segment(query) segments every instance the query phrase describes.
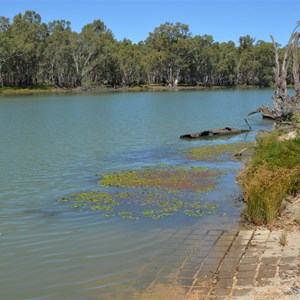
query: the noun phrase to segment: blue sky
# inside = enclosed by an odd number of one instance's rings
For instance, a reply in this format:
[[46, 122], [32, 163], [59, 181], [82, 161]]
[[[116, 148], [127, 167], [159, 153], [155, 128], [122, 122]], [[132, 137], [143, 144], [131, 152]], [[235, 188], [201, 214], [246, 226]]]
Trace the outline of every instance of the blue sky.
[[215, 41], [222, 42], [233, 41], [238, 44], [239, 37], [248, 34], [258, 40], [270, 41], [269, 35], [273, 34], [276, 40], [284, 46], [287, 42], [290, 34], [300, 17], [300, 0], [294, 0], [198, 0], [185, 0], [180, 1], [166, 0], [113, 0], [109, 1], [104, 0], [5, 0], [0, 0], [0, 15], [11, 18], [18, 13], [23, 13], [27, 10], [34, 10], [42, 16], [42, 22], [47, 22], [60, 19], [64, 19], [70, 21], [73, 30], [79, 32], [84, 25], [96, 19], [100, 19], [111, 29], [118, 40], [125, 38], [138, 42], [147, 38], [148, 34], [161, 24], [167, 22], [180, 22], [188, 25], [193, 35], [200, 35], [209, 34], [213, 36]]

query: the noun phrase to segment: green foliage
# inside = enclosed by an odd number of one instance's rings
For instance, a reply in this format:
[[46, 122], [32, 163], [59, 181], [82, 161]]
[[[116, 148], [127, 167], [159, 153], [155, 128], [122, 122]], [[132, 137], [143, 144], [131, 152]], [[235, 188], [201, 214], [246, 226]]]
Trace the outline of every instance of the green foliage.
[[292, 117], [292, 122], [297, 124], [300, 123], [300, 111], [298, 111], [294, 113]]
[[273, 49], [271, 44], [259, 41], [254, 45], [254, 39], [247, 35], [240, 38], [240, 46], [236, 46], [232, 41], [225, 43], [214, 42], [213, 37], [209, 35], [193, 36], [187, 24], [167, 22], [155, 28], [144, 41], [134, 44], [130, 40], [116, 41], [112, 33], [101, 20], [96, 20], [84, 26], [79, 33], [72, 31], [70, 22], [63, 20], [55, 20], [47, 24], [43, 23], [40, 15], [33, 11], [27, 11], [23, 14], [17, 14], [12, 21], [5, 17], [0, 17], [0, 86], [19, 86], [26, 87], [36, 85], [53, 85], [59, 87], [95, 86], [99, 85], [120, 86], [150, 85], [155, 84], [170, 86], [184, 85], [203, 86], [222, 86], [247, 85], [270, 86], [273, 76]]
[[286, 140], [279, 142], [278, 137], [280, 136], [274, 132], [272, 135], [267, 136], [263, 138], [259, 138], [257, 141], [258, 146], [255, 152], [255, 154], [252, 160], [254, 167], [257, 167], [266, 164], [270, 169], [281, 168], [291, 169], [299, 165], [300, 165], [300, 156], [298, 155], [300, 147], [300, 138]]
[[256, 224], [266, 224], [271, 226], [282, 207], [282, 202], [288, 193], [294, 193], [300, 189], [300, 158], [299, 154], [300, 148], [300, 138], [282, 141], [279, 141], [276, 133], [271, 135], [257, 140], [258, 145], [250, 161], [240, 174], [239, 179], [243, 190], [243, 194], [246, 204], [244, 214], [252, 222]]

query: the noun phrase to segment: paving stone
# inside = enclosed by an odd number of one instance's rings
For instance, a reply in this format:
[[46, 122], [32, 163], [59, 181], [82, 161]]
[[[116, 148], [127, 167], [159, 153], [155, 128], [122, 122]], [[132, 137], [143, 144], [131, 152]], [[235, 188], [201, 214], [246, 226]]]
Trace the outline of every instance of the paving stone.
[[256, 257], [243, 257], [241, 261], [242, 264], [257, 264], [259, 259]]
[[221, 271], [217, 274], [218, 279], [228, 279], [233, 278], [233, 272]]
[[194, 276], [200, 280], [204, 279], [211, 278], [214, 276], [215, 276], [215, 272], [210, 270], [208, 271], [201, 270]]
[[184, 263], [181, 267], [180, 269], [183, 271], [189, 271], [198, 272], [198, 271], [200, 268], [200, 261], [199, 264], [192, 263], [186, 262], [188, 263]]
[[223, 232], [223, 236], [236, 236], [239, 232], [239, 230], [231, 230], [229, 231], [225, 231]]
[[252, 271], [239, 271], [236, 275], [237, 278], [254, 278], [255, 276], [256, 271], [254, 270]]
[[295, 266], [292, 266], [288, 264], [284, 265], [278, 265], [279, 269], [279, 272], [281, 272], [293, 270], [295, 269]]
[[244, 287], [247, 286], [251, 286], [249, 287], [253, 286], [254, 280], [254, 278], [239, 278], [238, 277], [236, 286]]
[[219, 297], [224, 297], [226, 299], [227, 297], [230, 293], [231, 292], [231, 288], [229, 288], [215, 287], [217, 288], [213, 290], [213, 295]]
[[210, 288], [214, 285], [215, 281], [216, 280], [210, 277], [206, 277], [208, 278], [198, 278], [193, 282], [193, 286], [201, 287]]
[[274, 277], [270, 278], [257, 278], [256, 281], [256, 285], [261, 287], [263, 286], [274, 285]]
[[236, 236], [234, 235], [222, 235], [221, 237], [222, 241], [231, 241], [231, 242], [235, 240]]
[[231, 288], [233, 284], [233, 278], [226, 278], [228, 279], [222, 278], [218, 278], [218, 280], [215, 286], [216, 290], [218, 288]]
[[183, 271], [178, 271], [176, 274], [177, 277], [192, 278], [196, 275], [194, 274], [198, 274], [194, 271], [189, 271], [181, 270]]
[[222, 261], [222, 266], [231, 265], [236, 265], [240, 262], [240, 258], [238, 257], [228, 257], [226, 255]]
[[214, 273], [216, 272], [218, 268], [218, 264], [203, 264], [200, 269], [200, 272], [205, 271], [211, 271], [209, 272]]
[[257, 276], [258, 279], [261, 279], [266, 278], [264, 279], [274, 278], [276, 275], [276, 270], [272, 270], [274, 271], [259, 271], [259, 272]]
[[240, 251], [233, 250], [229, 252], [226, 254], [226, 257], [231, 258], [239, 258], [239, 260], [242, 256], [244, 254]]
[[251, 294], [252, 289], [246, 288], [242, 288], [240, 289], [234, 289], [232, 293], [232, 299], [238, 299], [242, 300], [240, 299], [246, 300], [251, 299], [250, 292]]
[[249, 242], [249, 238], [246, 238], [240, 237], [239, 236], [234, 240], [233, 245], [237, 246], [235, 245], [247, 245]]
[[254, 230], [240, 230], [239, 235], [238, 233], [238, 237], [240, 237], [244, 239], [250, 239], [252, 237], [253, 231]]
[[186, 278], [180, 277], [176, 277], [174, 281], [174, 283], [179, 284], [181, 286], [186, 286], [191, 287], [193, 285], [194, 279], [192, 278]]
[[293, 256], [283, 257], [282, 257], [280, 261], [280, 264], [287, 264], [294, 265], [298, 263], [298, 255]]
[[209, 295], [210, 289], [211, 288], [205, 288], [193, 287], [188, 291], [187, 295], [187, 299], [196, 299], [197, 296], [197, 299], [204, 299]]
[[255, 271], [257, 267], [257, 265], [255, 264], [247, 264], [242, 262], [239, 266], [238, 269], [238, 271]]
[[217, 251], [213, 251], [209, 253], [208, 258], [210, 259], [214, 258], [219, 259], [223, 258], [227, 250], [227, 248], [224, 248], [222, 252], [222, 248], [216, 250], [219, 250]]
[[297, 276], [298, 272], [297, 270], [286, 270], [280, 271], [279, 269], [279, 276], [280, 278], [293, 277]]
[[227, 241], [222, 239], [222, 238], [216, 242], [215, 247], [219, 247], [218, 248], [223, 246], [225, 247], [229, 247], [232, 243], [232, 241], [231, 240], [227, 240]]
[[191, 264], [195, 264], [200, 266], [205, 260], [205, 257], [200, 257], [202, 258], [196, 257], [191, 256], [191, 257], [185, 260], [187, 262], [185, 263]]
[[264, 257], [261, 259], [261, 263], [265, 265], [277, 265], [278, 259], [273, 257]]
[[223, 264], [223, 262], [220, 268], [220, 271], [224, 272], [233, 273], [236, 271], [237, 267], [237, 265], [235, 264]]
[[200, 241], [204, 239], [204, 235], [200, 234], [202, 235], [198, 234], [193, 234], [193, 232], [190, 236], [189, 234], [189, 239], [196, 240]]
[[219, 236], [223, 233], [223, 231], [213, 230], [209, 230], [208, 233], [208, 235], [212, 235]]

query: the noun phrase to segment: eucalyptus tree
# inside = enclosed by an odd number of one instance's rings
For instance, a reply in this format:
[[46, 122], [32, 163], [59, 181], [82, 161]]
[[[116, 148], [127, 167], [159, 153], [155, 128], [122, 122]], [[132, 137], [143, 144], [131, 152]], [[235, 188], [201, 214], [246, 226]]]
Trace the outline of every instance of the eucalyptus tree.
[[122, 85], [126, 86], [130, 86], [143, 83], [145, 76], [145, 65], [142, 47], [143, 49], [144, 45], [140, 43], [138, 44], [133, 44], [129, 39], [125, 39], [118, 43], [118, 52], [119, 66], [121, 74]]
[[12, 77], [12, 84], [22, 86], [38, 85], [38, 74], [43, 57], [45, 46], [45, 38], [47, 34], [47, 28], [46, 24], [42, 23], [40, 15], [33, 11], [26, 11], [23, 16], [21, 13], [15, 16], [11, 25], [8, 31], [9, 37], [11, 43], [10, 46], [12, 53], [10, 61], [10, 70]]
[[51, 83], [58, 87], [72, 86], [73, 82], [73, 78], [74, 70], [72, 58], [71, 54], [72, 52], [70, 40], [72, 33], [69, 21], [61, 20], [56, 20], [49, 23], [48, 26], [48, 34], [46, 41], [46, 47], [44, 55], [44, 60], [41, 71], [45, 80], [47, 80]]
[[244, 36], [241, 36], [239, 39], [238, 55], [237, 76], [237, 81], [236, 83], [240, 85], [249, 85], [254, 84], [255, 76], [255, 71], [258, 62], [254, 59], [254, 53], [253, 53], [255, 38], [251, 37], [248, 35]]
[[213, 63], [215, 52], [213, 48], [214, 41], [212, 36], [208, 35], [201, 36], [197, 35], [192, 39], [192, 47], [193, 51], [189, 69], [190, 69], [191, 83], [199, 85], [212, 85]]
[[256, 67], [256, 82], [254, 82], [254, 84], [260, 86], [267, 87], [272, 85], [274, 81], [274, 75], [273, 71], [274, 63], [274, 53], [272, 45], [272, 43], [266, 42], [260, 40], [256, 44], [254, 48], [254, 58], [258, 63]]
[[[7, 69], [9, 66], [9, 61], [13, 54], [11, 50], [10, 42], [10, 38], [9, 37], [8, 32], [10, 28], [10, 22], [8, 18], [1, 16], [0, 19], [0, 83], [3, 88], [4, 84], [4, 77], [5, 73], [7, 73]], [[5, 70], [6, 67], [6, 71]]]
[[169, 86], [175, 86], [179, 84], [181, 72], [188, 66], [188, 62], [191, 58], [191, 34], [189, 30], [189, 26], [178, 22], [175, 24], [167, 22], [154, 29], [154, 31], [150, 33], [146, 41], [146, 45], [151, 48], [149, 63], [151, 67], [152, 73], [161, 75], [163, 83], [167, 84]]
[[218, 49], [217, 53], [218, 57], [217, 64], [216, 62], [215, 80], [214, 84], [222, 86], [231, 86], [235, 85], [236, 81], [236, 75], [237, 61], [236, 48], [234, 42], [230, 41], [227, 43], [222, 43], [218, 45]]
[[101, 72], [105, 59], [104, 54], [105, 44], [108, 42], [112, 42], [114, 38], [112, 33], [101, 20], [95, 20], [93, 23], [85, 25], [80, 33], [73, 32], [71, 36], [71, 53], [75, 70], [75, 77], [74, 86], [81, 86], [84, 78], [87, 83], [92, 83], [97, 75], [97, 72]]
[[245, 37], [248, 42], [242, 42], [238, 48], [239, 60], [237, 70], [237, 84], [247, 85], [270, 86], [273, 80], [273, 72], [272, 70], [274, 62], [273, 61], [273, 51], [271, 43], [267, 43], [263, 41], [259, 41], [255, 44], [253, 44], [255, 39], [248, 36]]

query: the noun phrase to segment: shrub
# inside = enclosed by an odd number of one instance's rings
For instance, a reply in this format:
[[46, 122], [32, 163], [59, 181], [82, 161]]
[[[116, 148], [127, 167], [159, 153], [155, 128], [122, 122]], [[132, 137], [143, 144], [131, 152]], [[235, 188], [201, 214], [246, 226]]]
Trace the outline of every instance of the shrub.
[[253, 156], [241, 172], [238, 179], [241, 185], [245, 202], [244, 214], [248, 220], [258, 225], [265, 224], [271, 226], [282, 207], [282, 202], [288, 193], [294, 193], [300, 189], [300, 138], [283, 141], [278, 141], [278, 134], [270, 134], [272, 135], [257, 140], [258, 145], [254, 152]]

